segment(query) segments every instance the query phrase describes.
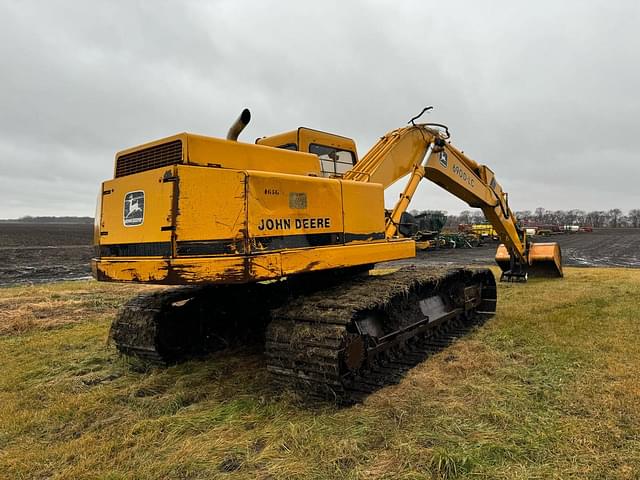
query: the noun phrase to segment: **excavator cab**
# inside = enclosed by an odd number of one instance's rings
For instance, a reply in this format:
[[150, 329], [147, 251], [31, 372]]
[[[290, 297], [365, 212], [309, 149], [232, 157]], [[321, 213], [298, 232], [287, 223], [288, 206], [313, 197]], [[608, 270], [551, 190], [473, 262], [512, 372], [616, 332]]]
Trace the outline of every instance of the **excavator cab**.
[[340, 178], [355, 165], [358, 159], [355, 142], [349, 138], [304, 127], [300, 127], [296, 130], [257, 139], [255, 143], [259, 145], [270, 146], [283, 149], [310, 153], [318, 156], [320, 160], [320, 169], [322, 177]]

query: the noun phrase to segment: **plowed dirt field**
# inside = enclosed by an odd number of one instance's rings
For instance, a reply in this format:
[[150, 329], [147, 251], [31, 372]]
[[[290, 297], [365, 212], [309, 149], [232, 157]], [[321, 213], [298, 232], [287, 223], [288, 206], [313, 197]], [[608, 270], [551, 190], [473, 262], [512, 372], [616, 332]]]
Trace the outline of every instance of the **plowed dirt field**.
[[[85, 224], [40, 224], [0, 223], [0, 285], [7, 285], [90, 278], [89, 262], [93, 254], [92, 242], [92, 226]], [[557, 241], [562, 246], [564, 265], [593, 267], [600, 266], [640, 267], [640, 229], [601, 229], [591, 233], [565, 234], [537, 239], [537, 241]], [[448, 249], [419, 252], [417, 258], [390, 263], [396, 265], [423, 263], [454, 265], [492, 265], [496, 244], [489, 243], [474, 249]]]

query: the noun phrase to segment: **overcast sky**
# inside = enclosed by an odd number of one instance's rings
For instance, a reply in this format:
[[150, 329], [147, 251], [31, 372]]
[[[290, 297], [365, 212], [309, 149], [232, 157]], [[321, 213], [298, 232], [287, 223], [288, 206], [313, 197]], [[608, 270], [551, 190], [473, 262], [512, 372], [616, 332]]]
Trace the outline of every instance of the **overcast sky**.
[[[0, 218], [28, 215], [92, 215], [100, 181], [111, 178], [115, 151], [182, 131], [223, 137], [243, 106], [251, 109], [254, 118], [240, 139], [251, 142], [257, 137], [305, 126], [353, 137], [362, 156], [381, 134], [403, 125], [426, 105], [436, 106], [427, 120], [449, 124], [454, 144], [495, 171], [515, 210], [640, 208], [640, 141], [637, 133], [640, 115], [640, 2], [634, 1], [361, 1], [206, 1], [199, 2], [129, 1], [0, 1]], [[423, 182], [410, 208], [446, 210], [455, 214], [467, 206], [431, 182]], [[388, 204], [397, 196], [398, 188], [388, 193]]]

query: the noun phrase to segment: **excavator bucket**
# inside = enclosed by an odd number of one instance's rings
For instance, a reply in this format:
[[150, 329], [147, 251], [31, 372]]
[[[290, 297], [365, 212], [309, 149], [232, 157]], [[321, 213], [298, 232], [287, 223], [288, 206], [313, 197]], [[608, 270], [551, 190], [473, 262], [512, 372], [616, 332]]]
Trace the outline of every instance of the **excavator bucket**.
[[531, 243], [528, 250], [527, 266], [521, 266], [519, 270], [514, 268], [509, 252], [504, 244], [500, 244], [496, 253], [495, 259], [503, 272], [503, 279], [510, 280], [517, 280], [526, 281], [527, 276], [536, 277], [563, 277], [561, 251], [559, 245], [555, 243]]
[[532, 243], [529, 248], [528, 263], [528, 273], [534, 277], [563, 277], [561, 251], [559, 245], [554, 242], [552, 243]]

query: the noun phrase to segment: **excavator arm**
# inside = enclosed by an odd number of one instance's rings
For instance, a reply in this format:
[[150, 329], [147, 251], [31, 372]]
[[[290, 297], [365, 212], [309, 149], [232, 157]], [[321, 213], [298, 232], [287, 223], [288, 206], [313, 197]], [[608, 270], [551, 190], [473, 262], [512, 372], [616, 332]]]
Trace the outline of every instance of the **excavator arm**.
[[494, 173], [487, 166], [479, 164], [448, 142], [448, 131], [432, 124], [415, 124], [393, 131], [382, 137], [354, 167], [344, 175], [345, 179], [382, 184], [385, 189], [409, 173], [409, 179], [399, 199], [387, 220], [385, 234], [388, 239], [396, 236], [401, 216], [406, 211], [421, 180], [427, 178], [466, 202], [469, 206], [481, 209], [487, 219], [494, 227], [503, 243], [498, 249], [496, 260], [503, 271], [503, 279], [514, 280], [526, 280], [528, 274], [533, 273], [539, 276], [562, 276], [560, 249], [557, 244], [533, 244], [528, 240], [524, 231], [517, 226], [516, 219], [508, 206], [508, 195], [496, 180]]

